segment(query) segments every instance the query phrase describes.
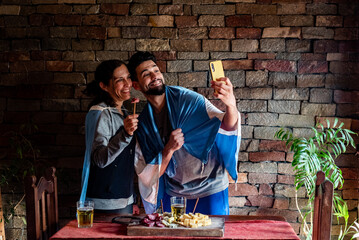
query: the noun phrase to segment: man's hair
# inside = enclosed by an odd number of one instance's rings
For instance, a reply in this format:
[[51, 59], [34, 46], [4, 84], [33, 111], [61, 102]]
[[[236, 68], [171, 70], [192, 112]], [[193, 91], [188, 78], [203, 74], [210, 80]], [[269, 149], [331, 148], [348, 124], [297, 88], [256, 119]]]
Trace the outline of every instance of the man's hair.
[[86, 85], [86, 89], [82, 92], [85, 94], [91, 97], [95, 97], [89, 106], [92, 107], [90, 106], [96, 105], [102, 102], [104, 102], [108, 105], [112, 106], [112, 107], [116, 106], [111, 96], [98, 85], [101, 81], [104, 85], [109, 86], [111, 79], [112, 81], [114, 70], [117, 68], [126, 64], [122, 61], [118, 60], [108, 60], [101, 62], [97, 67], [95, 73], [95, 80]]
[[129, 71], [131, 75], [132, 80], [134, 81], [138, 81], [136, 72], [136, 68], [142, 63], [146, 61], [151, 60], [155, 63], [157, 61], [155, 57], [152, 53], [140, 51], [131, 56], [131, 57], [128, 64]]

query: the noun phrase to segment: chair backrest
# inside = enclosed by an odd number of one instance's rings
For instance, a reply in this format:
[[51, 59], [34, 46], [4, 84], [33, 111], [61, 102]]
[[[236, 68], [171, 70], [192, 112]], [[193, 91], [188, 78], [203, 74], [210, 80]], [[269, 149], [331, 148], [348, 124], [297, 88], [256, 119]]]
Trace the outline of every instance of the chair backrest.
[[314, 205], [313, 224], [312, 240], [330, 240], [331, 238], [332, 212], [333, 198], [333, 183], [325, 179], [325, 173], [320, 170], [317, 174]]
[[46, 170], [44, 177], [43, 175], [37, 182], [36, 176], [28, 176], [25, 180], [26, 208], [27, 230], [27, 239], [36, 240], [44, 240], [50, 238], [58, 229], [58, 210], [57, 187], [57, 179], [55, 175], [56, 169], [53, 167], [51, 167]]

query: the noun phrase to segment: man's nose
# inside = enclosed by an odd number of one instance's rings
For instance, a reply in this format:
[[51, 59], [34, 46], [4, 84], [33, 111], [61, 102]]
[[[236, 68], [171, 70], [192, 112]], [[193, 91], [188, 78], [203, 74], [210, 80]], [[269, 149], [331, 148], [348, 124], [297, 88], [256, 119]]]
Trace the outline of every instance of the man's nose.
[[150, 75], [152, 80], [155, 79], [156, 79], [156, 74], [153, 72], [151, 72]]

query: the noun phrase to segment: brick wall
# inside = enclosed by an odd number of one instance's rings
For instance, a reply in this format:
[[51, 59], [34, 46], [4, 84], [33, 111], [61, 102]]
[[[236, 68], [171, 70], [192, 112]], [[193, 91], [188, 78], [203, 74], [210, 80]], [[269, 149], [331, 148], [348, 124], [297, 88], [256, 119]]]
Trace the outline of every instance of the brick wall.
[[[41, 157], [58, 168], [60, 196], [60, 216], [63, 223], [74, 216], [74, 204], [79, 195], [80, 178], [84, 148], [84, 121], [89, 101], [81, 92], [86, 83], [93, 80], [95, 68], [100, 61], [116, 58], [126, 61], [136, 51], [154, 51], [168, 84], [191, 88], [207, 97], [222, 109], [221, 103], [214, 99], [209, 84], [208, 62], [213, 59], [222, 59], [226, 75], [233, 81], [238, 109], [242, 115], [243, 137], [239, 161], [240, 179], [237, 192], [232, 183], [230, 187], [230, 214], [277, 214], [286, 217], [298, 234], [302, 234], [299, 216], [295, 206], [292, 170], [291, 166], [292, 156], [281, 142], [274, 140], [274, 134], [281, 126], [291, 129], [296, 136], [307, 136], [318, 119], [338, 117], [354, 131], [359, 132], [359, 1], [343, 0], [108, 0], [2, 0], [0, 8], [0, 145], [2, 154], [8, 149], [8, 139], [2, 134], [10, 130], [16, 130], [20, 124], [32, 121], [40, 128], [34, 141], [41, 150]], [[358, 217], [359, 181], [359, 162], [354, 150], [348, 152], [336, 161], [342, 169], [345, 180], [344, 188], [340, 191], [349, 205], [351, 221]], [[15, 218], [7, 226], [8, 239], [20, 238], [24, 208], [21, 204]], [[21, 198], [21, 193], [13, 193], [11, 188], [3, 188], [3, 201]], [[298, 191], [299, 205], [303, 205], [305, 195], [303, 191]], [[338, 235], [341, 227], [334, 225], [333, 234]], [[2, 164], [7, 160], [6, 153], [1, 155]]]

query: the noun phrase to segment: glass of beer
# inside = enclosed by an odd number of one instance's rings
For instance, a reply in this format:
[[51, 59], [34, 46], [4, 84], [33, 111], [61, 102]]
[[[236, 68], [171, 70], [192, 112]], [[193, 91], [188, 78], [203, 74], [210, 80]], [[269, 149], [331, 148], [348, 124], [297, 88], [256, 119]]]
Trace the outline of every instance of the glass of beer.
[[92, 201], [78, 201], [77, 204], [77, 215], [78, 227], [81, 228], [89, 228], [93, 226], [94, 207], [94, 202]]
[[178, 221], [180, 216], [186, 213], [186, 198], [184, 197], [172, 197], [170, 198], [171, 204], [171, 212], [173, 217]]

